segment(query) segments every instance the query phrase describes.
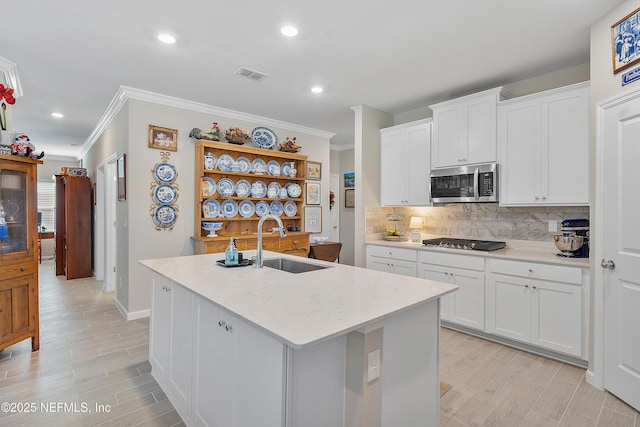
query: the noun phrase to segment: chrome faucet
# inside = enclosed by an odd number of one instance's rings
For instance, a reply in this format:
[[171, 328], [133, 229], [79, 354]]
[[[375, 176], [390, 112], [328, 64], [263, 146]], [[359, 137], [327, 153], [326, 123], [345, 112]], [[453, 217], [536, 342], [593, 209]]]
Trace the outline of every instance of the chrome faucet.
[[261, 218], [258, 223], [257, 230], [258, 235], [257, 240], [257, 250], [255, 258], [256, 268], [263, 268], [262, 245], [262, 234], [263, 224], [265, 220], [270, 219], [275, 219], [279, 226], [278, 230], [281, 238], [286, 237], [286, 231], [280, 218], [272, 214], [269, 214], [262, 217]]

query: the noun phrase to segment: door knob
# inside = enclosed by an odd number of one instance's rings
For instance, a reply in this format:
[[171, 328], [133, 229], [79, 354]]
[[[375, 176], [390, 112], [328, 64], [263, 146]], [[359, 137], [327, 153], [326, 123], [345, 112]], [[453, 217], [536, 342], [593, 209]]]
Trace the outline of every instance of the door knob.
[[606, 268], [604, 269], [609, 269], [613, 270], [615, 268], [615, 264], [613, 260], [608, 260], [602, 259], [601, 262], [601, 267]]

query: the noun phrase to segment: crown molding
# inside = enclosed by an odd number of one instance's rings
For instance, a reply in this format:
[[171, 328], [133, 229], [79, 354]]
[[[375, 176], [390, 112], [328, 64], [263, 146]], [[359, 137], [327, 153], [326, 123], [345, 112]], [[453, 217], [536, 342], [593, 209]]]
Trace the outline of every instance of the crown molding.
[[117, 114], [129, 99], [139, 100], [217, 116], [260, 123], [262, 125], [275, 127], [328, 139], [332, 138], [337, 134], [329, 132], [255, 115], [196, 102], [126, 86], [120, 86], [105, 112], [92, 132], [83, 144], [79, 154], [80, 159], [88, 152]]
[[330, 150], [332, 151], [336, 151], [341, 152], [339, 151], [344, 151], [352, 149], [355, 149], [355, 144], [351, 143], [352, 144], [337, 145], [339, 144], [330, 144]]
[[0, 57], [0, 70], [3, 72], [6, 84], [14, 90], [13, 94], [15, 98], [19, 98], [23, 95], [21, 82], [19, 77], [17, 68], [17, 64], [2, 57]]

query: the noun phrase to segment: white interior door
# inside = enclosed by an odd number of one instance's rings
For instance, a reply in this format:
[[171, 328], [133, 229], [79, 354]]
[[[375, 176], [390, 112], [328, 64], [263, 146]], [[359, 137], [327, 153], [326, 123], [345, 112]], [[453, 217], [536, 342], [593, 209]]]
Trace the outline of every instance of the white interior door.
[[598, 243], [602, 248], [602, 261], [596, 259], [597, 274], [602, 284], [602, 292], [604, 328], [603, 358], [604, 366], [604, 387], [640, 411], [640, 220], [640, 197], [638, 189], [640, 180], [640, 96], [636, 95], [619, 103], [613, 103], [604, 112], [601, 149], [602, 164], [601, 193], [595, 195], [602, 208], [602, 236]]
[[105, 236], [105, 268], [104, 291], [116, 291], [116, 214], [117, 192], [117, 167], [115, 162], [105, 164], [105, 192], [104, 197], [105, 220], [104, 224]]
[[335, 198], [334, 199], [335, 202], [333, 208], [330, 209], [329, 214], [329, 231], [328, 233], [329, 241], [336, 242], [340, 242], [339, 227], [339, 214], [341, 206], [340, 197], [340, 187], [339, 174], [330, 174], [330, 191], [333, 192]]

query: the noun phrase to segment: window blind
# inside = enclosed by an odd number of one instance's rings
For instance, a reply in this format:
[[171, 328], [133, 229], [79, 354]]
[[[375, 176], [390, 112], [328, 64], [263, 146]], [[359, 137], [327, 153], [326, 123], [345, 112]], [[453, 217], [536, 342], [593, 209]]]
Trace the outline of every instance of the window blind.
[[38, 212], [42, 212], [42, 220], [41, 225], [48, 231], [55, 231], [55, 183], [51, 182], [39, 182], [37, 184], [37, 204]]

